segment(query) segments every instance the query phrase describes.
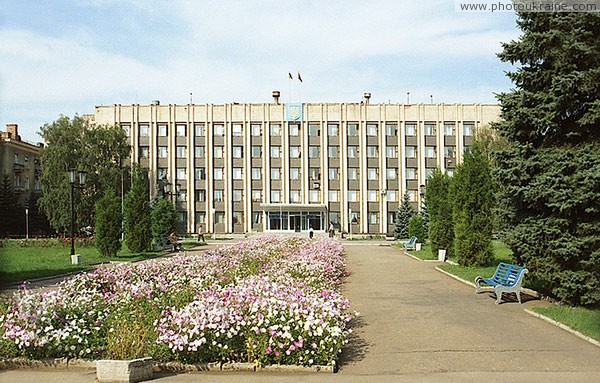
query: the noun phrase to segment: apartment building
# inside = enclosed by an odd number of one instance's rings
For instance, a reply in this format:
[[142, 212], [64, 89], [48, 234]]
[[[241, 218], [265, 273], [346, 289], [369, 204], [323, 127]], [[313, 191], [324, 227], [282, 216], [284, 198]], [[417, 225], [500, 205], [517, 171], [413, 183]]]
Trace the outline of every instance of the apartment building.
[[92, 120], [97, 124], [118, 124], [127, 132], [132, 149], [132, 159], [150, 170], [151, 196], [160, 194], [165, 183], [179, 185], [174, 197], [181, 231], [196, 232], [200, 226], [207, 233], [291, 232], [307, 230], [325, 231], [331, 221], [340, 230], [353, 233], [383, 234], [393, 232], [395, 213], [405, 191], [417, 207], [421, 199], [426, 178], [436, 167], [451, 173], [472, 141], [475, 130], [499, 119], [499, 105], [474, 104], [371, 104], [369, 92], [359, 102], [339, 103], [279, 103], [279, 91], [273, 91], [273, 103], [161, 105], [157, 100], [149, 104], [97, 106]]

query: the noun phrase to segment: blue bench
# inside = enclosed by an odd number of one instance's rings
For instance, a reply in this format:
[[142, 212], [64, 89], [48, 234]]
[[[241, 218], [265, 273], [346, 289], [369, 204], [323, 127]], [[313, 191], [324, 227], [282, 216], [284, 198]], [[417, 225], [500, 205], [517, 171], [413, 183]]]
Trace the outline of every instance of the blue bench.
[[524, 276], [529, 271], [522, 266], [519, 266], [506, 263], [500, 263], [497, 268], [493, 277], [489, 278], [484, 278], [480, 276], [476, 277], [475, 281], [476, 287], [476, 293], [479, 293], [482, 287], [479, 283], [483, 282], [494, 288], [496, 295], [496, 299], [495, 304], [499, 304], [502, 298], [502, 292], [514, 292], [520, 304], [521, 300], [520, 291]]
[[408, 249], [415, 250], [416, 248], [416, 244], [417, 238], [416, 236], [412, 236], [408, 241], [405, 241], [401, 243], [402, 247]]

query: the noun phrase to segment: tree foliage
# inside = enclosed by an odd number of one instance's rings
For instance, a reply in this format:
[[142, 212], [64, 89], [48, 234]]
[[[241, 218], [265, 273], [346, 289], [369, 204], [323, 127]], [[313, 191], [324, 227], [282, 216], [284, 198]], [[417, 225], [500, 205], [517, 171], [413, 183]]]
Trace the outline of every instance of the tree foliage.
[[47, 144], [41, 155], [41, 161], [43, 170], [40, 180], [42, 188], [42, 195], [39, 200], [40, 206], [46, 214], [51, 225], [58, 231], [69, 232], [71, 222], [70, 207], [70, 187], [68, 173], [69, 168], [88, 172], [85, 188], [75, 192], [75, 209], [77, 216], [76, 222], [83, 226], [92, 225], [94, 221], [94, 203], [103, 196], [106, 190], [120, 191], [121, 185], [121, 174], [120, 165], [124, 163], [129, 154], [129, 149], [124, 131], [119, 126], [91, 126], [84, 118], [76, 116], [72, 119], [66, 116], [62, 116], [52, 123], [44, 125], [41, 129], [41, 135]]
[[436, 168], [427, 179], [425, 194], [429, 216], [428, 235], [431, 242], [433, 254], [436, 254], [439, 249], [445, 249], [448, 257], [453, 254], [454, 228], [452, 214], [452, 200], [450, 192], [451, 179], [446, 173], [442, 173], [440, 169]]
[[156, 200], [152, 210], [152, 232], [153, 238], [156, 243], [161, 243], [163, 237], [167, 237], [172, 230], [176, 230], [177, 221], [177, 217], [173, 202], [172, 203], [169, 199], [161, 198]]
[[20, 230], [24, 223], [22, 218], [25, 213], [23, 207], [18, 202], [18, 200], [15, 194], [12, 181], [9, 175], [2, 174], [0, 185], [0, 212], [2, 212], [2, 217], [0, 220], [0, 237], [6, 237], [10, 234], [20, 234], [20, 232], [25, 230]]
[[408, 230], [408, 237], [416, 236], [419, 243], [424, 243], [426, 239], [425, 236], [425, 230], [423, 216], [420, 214], [415, 214], [409, 219]]
[[149, 200], [148, 182], [147, 171], [138, 167], [134, 167], [132, 174], [132, 178], [133, 184], [131, 189], [125, 197], [124, 204], [125, 234], [125, 241], [129, 250], [133, 252], [142, 252], [149, 249], [152, 241], [152, 212]]
[[120, 240], [121, 234], [121, 223], [122, 219], [121, 210], [121, 202], [110, 189], [101, 199], [97, 201], [95, 209], [96, 215], [96, 234], [95, 243], [96, 247], [102, 256], [110, 257], [114, 257], [121, 248], [121, 244]]
[[578, 305], [592, 305], [600, 303], [600, 152], [600, 40], [597, 35], [600, 28], [600, 13], [520, 13], [518, 23], [523, 32], [520, 38], [504, 45], [503, 51], [499, 56], [502, 61], [518, 64], [518, 68], [508, 74], [516, 86], [513, 91], [499, 95], [502, 111], [502, 121], [493, 126], [510, 144], [497, 152], [495, 174], [502, 188], [503, 200], [507, 203], [501, 214], [508, 228], [508, 243], [513, 251], [516, 262], [524, 264], [530, 271], [529, 276], [541, 283], [543, 287], [565, 302]]
[[416, 214], [416, 212], [412, 205], [410, 201], [409, 194], [406, 192], [403, 197], [402, 201], [396, 213], [395, 220], [394, 235], [395, 239], [401, 239], [408, 238], [409, 234], [409, 221], [412, 216]]
[[454, 234], [454, 253], [460, 264], [466, 266], [488, 266], [493, 259], [492, 238], [494, 194], [491, 173], [488, 161], [479, 145], [475, 144], [463, 156], [463, 161], [457, 168], [454, 175], [452, 185]]

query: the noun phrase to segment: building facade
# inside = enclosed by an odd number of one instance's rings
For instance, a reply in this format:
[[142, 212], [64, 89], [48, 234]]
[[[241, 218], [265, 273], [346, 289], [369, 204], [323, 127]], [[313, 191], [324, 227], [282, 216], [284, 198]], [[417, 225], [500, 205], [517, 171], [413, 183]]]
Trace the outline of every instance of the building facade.
[[162, 182], [181, 186], [174, 198], [182, 231], [217, 233], [286, 232], [313, 230], [325, 231], [331, 221], [337, 229], [356, 234], [361, 233], [380, 234], [393, 232], [395, 213], [405, 192], [416, 205], [421, 201], [426, 177], [437, 167], [451, 173], [472, 141], [475, 130], [499, 119], [499, 105], [466, 104], [370, 104], [368, 92], [360, 103], [279, 103], [279, 92], [273, 91], [274, 103], [252, 104], [211, 104], [163, 105], [156, 101], [149, 105], [123, 105], [97, 106], [92, 120], [97, 124], [119, 124], [128, 134], [132, 150], [132, 160], [149, 169], [152, 196], [159, 194]]
[[41, 173], [41, 166], [40, 157], [43, 146], [42, 144], [35, 145], [22, 140], [18, 133], [18, 124], [6, 124], [6, 131], [0, 133], [0, 176], [4, 175], [8, 175], [13, 184], [13, 189], [20, 205], [26, 206], [31, 194], [35, 192], [41, 193], [41, 186], [39, 180]]

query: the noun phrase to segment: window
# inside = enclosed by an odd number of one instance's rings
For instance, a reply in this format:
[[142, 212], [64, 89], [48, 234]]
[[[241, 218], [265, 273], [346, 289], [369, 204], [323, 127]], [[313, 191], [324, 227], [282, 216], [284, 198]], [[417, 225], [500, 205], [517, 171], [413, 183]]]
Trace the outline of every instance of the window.
[[158, 136], [161, 137], [166, 137], [168, 134], [168, 128], [167, 124], [161, 124], [163, 123], [159, 124], [158, 125]]
[[232, 200], [235, 202], [240, 202], [242, 201], [242, 197], [243, 195], [242, 190], [238, 189], [234, 189], [232, 192]]
[[311, 180], [320, 180], [320, 168], [309, 168], [309, 175]]
[[388, 168], [386, 171], [386, 179], [389, 180], [396, 180], [397, 178], [397, 169], [395, 168]]
[[373, 225], [379, 223], [379, 213], [377, 212], [370, 212], [368, 217], [368, 223]]
[[395, 222], [395, 213], [388, 213], [388, 224], [394, 224]]
[[328, 135], [331, 136], [338, 136], [339, 134], [339, 128], [338, 124], [328, 124]]
[[131, 128], [130, 125], [124, 125], [126, 124], [122, 125], [121, 126], [121, 127], [125, 133], [126, 136], [129, 137], [131, 132]]
[[367, 157], [370, 158], [378, 158], [378, 147], [376, 146], [367, 146]]
[[340, 213], [338, 212], [329, 212], [329, 221], [335, 225], [338, 225], [340, 222]]
[[213, 157], [216, 158], [223, 158], [224, 154], [224, 147], [222, 146], [215, 146], [213, 149]]
[[367, 123], [367, 135], [370, 136], [377, 136], [378, 134], [378, 125], [375, 123]]
[[198, 202], [205, 202], [206, 198], [205, 190], [195, 190], [195, 200]]
[[290, 158], [300, 158], [300, 147], [298, 146], [291, 146], [290, 149]]
[[232, 176], [234, 180], [242, 180], [243, 178], [243, 169], [240, 167], [234, 167], [232, 170]]
[[292, 136], [299, 136], [299, 131], [300, 129], [298, 124], [289, 124], [289, 135]]
[[291, 190], [290, 193], [290, 201], [293, 203], [299, 203], [301, 202], [300, 195], [300, 191], [298, 190]]
[[186, 212], [184, 211], [179, 211], [178, 214], [178, 222], [181, 223], [185, 223], [186, 221]]
[[243, 136], [243, 125], [241, 124], [236, 123], [232, 125], [232, 135], [235, 136]]
[[195, 149], [195, 157], [198, 158], [204, 158], [205, 154], [204, 146], [196, 146]]
[[157, 152], [158, 158], [167, 158], [167, 147], [165, 146], [160, 146], [158, 147], [157, 148]]
[[463, 124], [463, 132], [464, 136], [472, 136], [473, 134], [474, 125], [475, 124], [466, 122], [464, 123]]
[[167, 176], [167, 168], [158, 168], [157, 171], [157, 178], [160, 179], [165, 179]]
[[320, 147], [318, 146], [309, 146], [309, 158], [320, 158]]
[[339, 168], [329, 168], [329, 180], [338, 180], [339, 178]]
[[218, 224], [223, 224], [225, 220], [225, 213], [223, 212], [216, 212], [215, 215], [215, 223]]
[[351, 180], [358, 180], [358, 174], [359, 176], [358, 168], [348, 168], [347, 175], [348, 173], [348, 179]]
[[176, 169], [177, 179], [179, 180], [183, 180], [187, 179], [187, 172], [185, 167], [179, 167]]
[[271, 179], [274, 180], [280, 180], [281, 178], [281, 169], [277, 167], [273, 167], [272, 169], [271, 167]]
[[252, 201], [257, 202], [262, 202], [262, 191], [260, 190], [252, 190]]
[[16, 153], [14, 155], [14, 162], [15, 164], [19, 164], [19, 155], [20, 154]]
[[356, 123], [349, 123], [347, 126], [348, 133], [346, 134], [349, 136], [358, 136], [358, 124]]
[[416, 169], [414, 168], [407, 168], [406, 171], [406, 179], [408, 180], [412, 180], [416, 179]]
[[252, 136], [261, 136], [262, 132], [262, 125], [260, 124], [251, 124], [251, 132]]
[[397, 158], [398, 150], [399, 149], [395, 146], [388, 146], [386, 149], [386, 157], [389, 158]]
[[233, 224], [241, 225], [244, 224], [243, 216], [243, 212], [239, 212], [235, 211], [232, 214], [232, 218]]
[[407, 146], [405, 149], [405, 154], [406, 158], [416, 158], [416, 147], [414, 146]]
[[195, 179], [198, 180], [203, 180], [206, 178], [205, 169], [206, 168], [200, 167], [196, 167], [195, 170]]
[[377, 202], [378, 200], [378, 191], [374, 190], [368, 190], [367, 193], [367, 201], [372, 202]]
[[30, 188], [30, 178], [28, 175], [25, 180], [25, 184], [24, 186], [26, 190], [29, 190]]
[[416, 136], [416, 124], [414, 123], [407, 123], [405, 126], [405, 135], [408, 136]]
[[352, 224], [359, 224], [360, 220], [360, 216], [358, 212], [352, 211], [349, 215], [350, 220]]
[[273, 146], [270, 148], [271, 158], [280, 158], [281, 148], [280, 146]]
[[252, 179], [255, 180], [260, 180], [262, 177], [262, 168], [258, 167], [253, 167], [252, 170]]
[[177, 153], [177, 158], [187, 158], [187, 147], [185, 146], [178, 146], [176, 147]]
[[447, 169], [446, 172], [447, 175], [449, 176], [453, 176], [453, 170], [451, 169]]
[[444, 149], [444, 157], [447, 158], [454, 158], [455, 156], [455, 147], [449, 146], [445, 146]]
[[233, 146], [232, 150], [232, 154], [233, 158], [243, 158], [243, 147], [241, 146]]
[[176, 136], [181, 137], [185, 137], [186, 135], [186, 124], [176, 124]]
[[425, 177], [427, 178], [433, 173], [434, 169], [432, 168], [426, 168], [425, 171]]
[[195, 135], [195, 136], [200, 137], [206, 136], [205, 135], [205, 129], [204, 124], [202, 124], [196, 123], [195, 125], [194, 123]]
[[388, 123], [387, 125], [386, 123], [386, 136], [397, 136], [397, 125]]
[[349, 203], [350, 202], [358, 202], [358, 200], [357, 191], [353, 190], [349, 190], [347, 193]]
[[444, 135], [446, 136], [450, 136], [454, 135], [454, 123], [444, 123]]
[[214, 179], [217, 180], [221, 180], [225, 177], [224, 176], [223, 168], [215, 168], [213, 169], [214, 175]]
[[388, 190], [386, 196], [386, 200], [390, 202], [394, 202], [397, 201], [397, 192], [394, 190]]
[[262, 147], [260, 146], [252, 146], [251, 149], [252, 158], [261, 158], [262, 156]]
[[290, 179], [293, 180], [297, 180], [299, 179], [300, 169], [301, 168], [290, 168]]
[[139, 127], [139, 136], [142, 137], [149, 137], [149, 125], [145, 124], [140, 124]]
[[279, 190], [272, 190], [271, 193], [271, 202], [273, 203], [277, 203], [281, 202], [281, 191]]
[[139, 157], [142, 158], [149, 158], [149, 147], [145, 146], [141, 146], [140, 148], [140, 152]]
[[220, 202], [224, 201], [224, 190], [220, 189], [215, 189], [214, 192], [214, 196], [213, 200], [216, 202]]
[[378, 173], [379, 169], [377, 168], [368, 168], [368, 174], [367, 176], [368, 180], [378, 180]]
[[252, 212], [252, 220], [253, 224], [260, 224], [262, 221], [262, 212]]
[[196, 220], [195, 218], [197, 224], [205, 224], [206, 222], [206, 214], [203, 212], [196, 212], [195, 215]]
[[338, 202], [339, 200], [339, 191], [335, 190], [331, 191], [330, 190], [328, 194], [329, 196], [329, 201], [332, 202]]
[[425, 123], [424, 128], [424, 134], [429, 136], [436, 135], [436, 125], [432, 123]]
[[358, 156], [358, 147], [356, 146], [348, 146], [347, 151], [347, 157], [350, 158], [357, 158]]
[[409, 201], [414, 202], [418, 201], [417, 200], [417, 191], [415, 190], [408, 190], [407, 192], [409, 197]]
[[224, 124], [213, 124], [213, 134], [215, 137], [224, 136], [225, 134]]
[[280, 124], [270, 124], [270, 135], [273, 136], [281, 136], [281, 128]]
[[321, 125], [312, 123], [310, 124], [309, 125], [309, 136], [319, 136], [320, 134], [320, 126]]
[[436, 158], [436, 148], [432, 146], [426, 146], [425, 149], [425, 157], [428, 158]]
[[335, 146], [330, 146], [328, 149], [328, 154], [329, 158], [338, 158], [339, 154], [339, 147]]
[[310, 190], [309, 193], [309, 202], [316, 203], [320, 202], [320, 192], [317, 190]]
[[180, 190], [176, 197], [177, 202], [183, 202], [187, 201], [187, 192], [184, 190]]

